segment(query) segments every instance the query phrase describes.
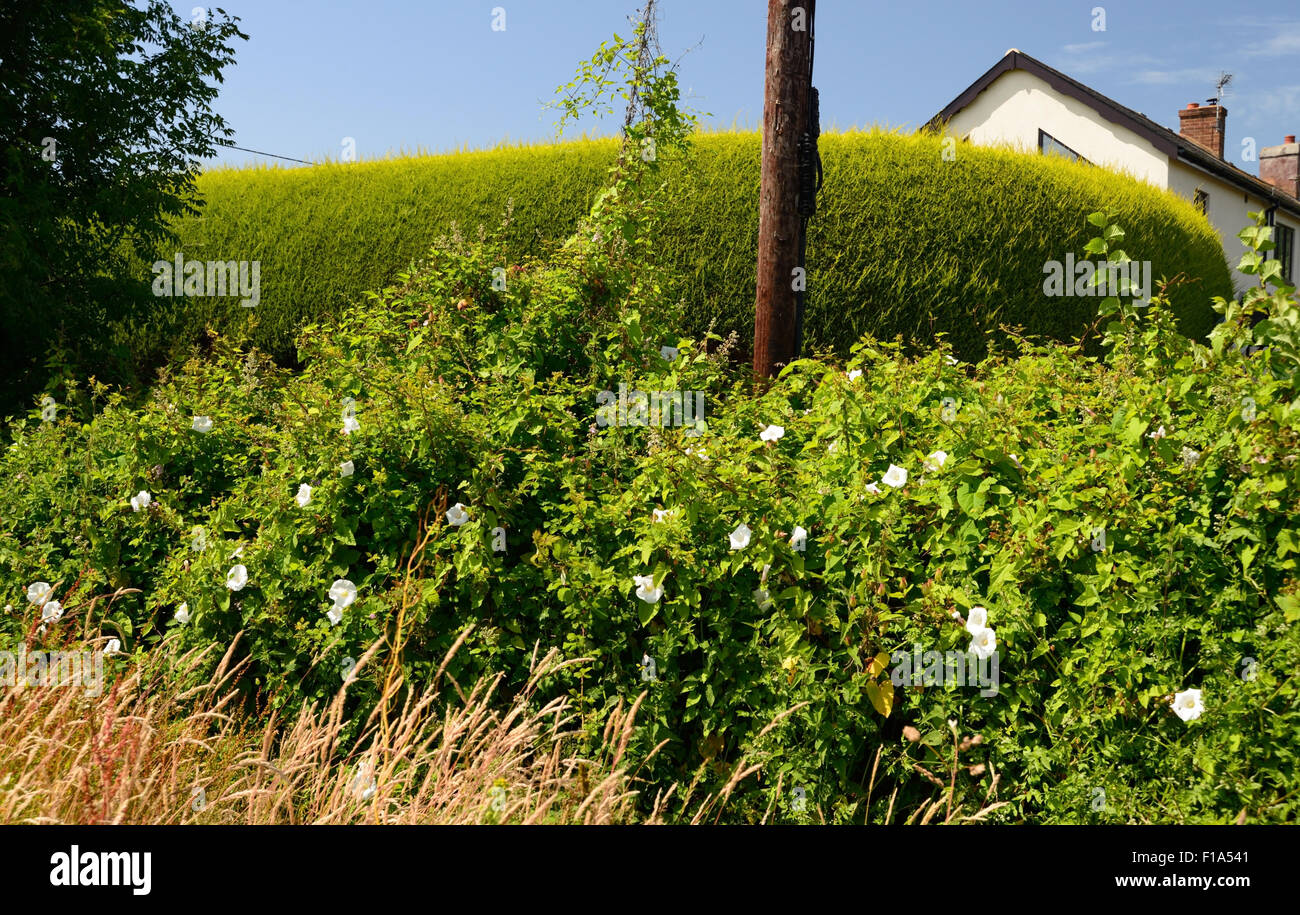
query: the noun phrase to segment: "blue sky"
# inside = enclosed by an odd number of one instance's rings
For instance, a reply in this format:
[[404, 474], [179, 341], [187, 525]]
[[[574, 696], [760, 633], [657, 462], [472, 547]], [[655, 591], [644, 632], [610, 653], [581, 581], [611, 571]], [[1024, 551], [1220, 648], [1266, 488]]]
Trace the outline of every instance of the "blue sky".
[[[236, 144], [306, 160], [340, 155], [344, 136], [354, 138], [359, 159], [421, 148], [433, 151], [553, 137], [554, 112], [542, 107], [605, 38], [623, 31], [639, 0], [224, 0], [222, 8], [239, 17], [249, 42], [236, 42], [237, 64], [228, 71], [216, 108], [237, 131]], [[819, 0], [815, 81], [820, 91], [823, 126], [916, 127], [938, 111], [1013, 46], [1176, 130], [1178, 109], [1190, 101], [1205, 102], [1221, 69], [1235, 74], [1228, 96], [1228, 157], [1253, 174], [1258, 163], [1241, 161], [1242, 138], [1254, 137], [1260, 147], [1281, 143], [1284, 134], [1300, 132], [1300, 7], [1290, 3], [1256, 4], [1250, 14], [1234, 15], [1230, 4], [1200, 0], [1014, 0], [987, 2], [943, 0]], [[681, 56], [681, 82], [695, 108], [711, 114], [708, 123], [757, 127], [761, 118], [766, 5], [762, 0], [661, 0], [661, 45], [669, 56]], [[260, 158], [232, 149], [215, 161], [240, 165]], [[505, 31], [491, 29], [494, 6], [506, 9]], [[1097, 5], [1105, 8], [1105, 31], [1093, 30]], [[173, 2], [187, 20], [196, 3]]]

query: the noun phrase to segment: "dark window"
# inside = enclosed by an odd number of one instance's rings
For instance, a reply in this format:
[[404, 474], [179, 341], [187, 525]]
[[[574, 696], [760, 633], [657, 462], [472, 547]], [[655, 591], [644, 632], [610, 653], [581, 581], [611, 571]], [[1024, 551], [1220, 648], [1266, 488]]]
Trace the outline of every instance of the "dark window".
[[1073, 150], [1039, 128], [1038, 133], [1038, 143], [1040, 152], [1046, 155], [1055, 155], [1075, 161], [1089, 163], [1086, 159]]
[[1202, 215], [1208, 215], [1208, 195], [1204, 190], [1196, 189], [1194, 196], [1194, 205]]
[[1274, 239], [1276, 246], [1273, 254], [1281, 264], [1283, 276], [1289, 284], [1294, 282], [1295, 231], [1292, 227], [1276, 224], [1274, 228]]

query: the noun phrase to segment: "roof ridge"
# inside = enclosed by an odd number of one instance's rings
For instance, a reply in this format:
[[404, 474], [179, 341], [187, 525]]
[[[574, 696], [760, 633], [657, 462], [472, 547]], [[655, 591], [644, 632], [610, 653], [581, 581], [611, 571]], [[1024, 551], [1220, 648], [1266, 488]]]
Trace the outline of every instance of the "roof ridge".
[[946, 123], [1000, 76], [1011, 70], [1020, 69], [1037, 76], [1059, 91], [1091, 107], [1108, 120], [1142, 135], [1157, 149], [1173, 159], [1182, 159], [1253, 191], [1259, 196], [1278, 201], [1295, 215], [1300, 216], [1300, 198], [1295, 197], [1206, 150], [1195, 142], [1099, 92], [1019, 49], [1012, 48], [996, 63], [927, 123], [931, 128]]

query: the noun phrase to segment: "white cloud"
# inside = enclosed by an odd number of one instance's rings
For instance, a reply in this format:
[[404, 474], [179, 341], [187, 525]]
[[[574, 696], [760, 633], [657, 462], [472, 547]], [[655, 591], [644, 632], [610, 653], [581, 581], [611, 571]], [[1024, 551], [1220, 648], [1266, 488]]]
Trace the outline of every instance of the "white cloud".
[[1063, 48], [1065, 56], [1055, 66], [1065, 74], [1078, 78], [1082, 76], [1099, 73], [1110, 75], [1126, 73], [1140, 65], [1160, 65], [1163, 61], [1147, 55], [1118, 52], [1095, 53], [1077, 52], [1071, 49], [1086, 47], [1081, 45], [1073, 45]]
[[[1135, 72], [1127, 82], [1145, 85], [1179, 85], [1188, 87], [1193, 94], [1199, 94], [1198, 86], [1204, 89], [1205, 98], [1211, 97], [1220, 71], [1212, 67], [1200, 67], [1196, 68], [1170, 69], [1148, 69]], [[1189, 99], [1203, 103], [1204, 99]]]
[[1273, 57], [1300, 54], [1300, 22], [1291, 22], [1269, 27], [1273, 32], [1267, 39], [1247, 48], [1244, 54], [1254, 57]]
[[1247, 96], [1243, 94], [1239, 100], [1239, 112], [1242, 117], [1272, 123], [1288, 122], [1300, 108], [1300, 84], [1267, 87], [1253, 91]]

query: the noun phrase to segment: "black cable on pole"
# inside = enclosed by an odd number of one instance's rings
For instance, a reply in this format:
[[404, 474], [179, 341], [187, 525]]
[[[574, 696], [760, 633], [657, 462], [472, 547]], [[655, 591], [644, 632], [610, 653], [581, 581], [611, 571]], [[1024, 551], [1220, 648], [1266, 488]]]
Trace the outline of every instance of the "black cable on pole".
[[815, 3], [809, 3], [808, 20], [809, 48], [809, 62], [807, 78], [808, 100], [806, 111], [808, 123], [798, 142], [798, 158], [799, 178], [796, 208], [800, 219], [798, 246], [799, 267], [804, 270], [803, 288], [796, 291], [795, 336], [794, 354], [796, 358], [802, 355], [804, 310], [807, 284], [806, 254], [807, 226], [816, 209], [816, 194], [822, 187], [824, 176], [818, 145], [820, 126], [818, 93], [812, 82], [815, 47]]
[[218, 140], [217, 145], [227, 148], [253, 153], [259, 155], [281, 159], [311, 165], [315, 163], [304, 160], [279, 155], [242, 147], [238, 146]]

